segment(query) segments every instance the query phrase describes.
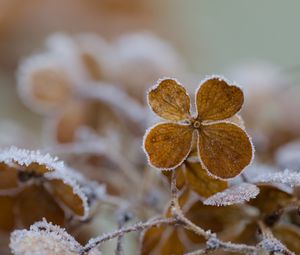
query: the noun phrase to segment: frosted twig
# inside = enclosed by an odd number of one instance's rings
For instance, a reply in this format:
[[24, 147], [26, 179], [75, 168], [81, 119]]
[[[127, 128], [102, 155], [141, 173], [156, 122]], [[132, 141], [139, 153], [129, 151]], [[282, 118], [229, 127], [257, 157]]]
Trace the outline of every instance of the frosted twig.
[[131, 226], [125, 227], [107, 234], [104, 234], [98, 237], [91, 239], [85, 246], [82, 252], [82, 254], [86, 254], [92, 249], [100, 245], [105, 242], [124, 235], [124, 234], [132, 232], [141, 231], [151, 227], [163, 224], [172, 225], [178, 222], [176, 221], [178, 220], [171, 218], [160, 218], [156, 219], [152, 219], [146, 222], [137, 223]]
[[203, 237], [207, 240], [207, 250], [198, 250], [193, 253], [187, 253], [190, 255], [196, 255], [205, 254], [204, 251], [206, 252], [214, 250], [221, 249], [227, 251], [244, 253], [247, 254], [255, 252], [258, 249], [254, 246], [252, 246], [241, 244], [236, 244], [228, 242], [224, 242], [218, 239], [215, 234], [210, 231], [206, 231], [200, 227], [195, 224], [185, 217], [180, 207], [178, 200], [178, 191], [176, 185], [176, 172], [177, 171], [173, 170], [171, 180], [171, 191], [172, 195], [171, 208], [172, 213], [174, 218], [186, 228], [192, 231], [196, 234]]
[[[115, 255], [124, 255], [123, 244], [123, 235], [119, 235], [117, 239], [117, 244], [115, 252]], [[123, 222], [119, 222], [118, 227], [119, 225], [119, 229], [121, 229], [123, 225]]]

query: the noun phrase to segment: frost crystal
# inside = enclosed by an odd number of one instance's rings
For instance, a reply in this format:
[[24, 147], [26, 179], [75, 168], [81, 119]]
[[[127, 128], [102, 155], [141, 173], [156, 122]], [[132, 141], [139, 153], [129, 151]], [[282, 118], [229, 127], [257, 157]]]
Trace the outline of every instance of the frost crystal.
[[258, 247], [262, 248], [264, 250], [273, 254], [274, 253], [278, 252], [283, 254], [294, 255], [296, 254], [290, 251], [278, 240], [274, 238], [266, 238], [258, 244]]
[[209, 205], [221, 206], [225, 206], [240, 203], [242, 203], [256, 197], [257, 196], [259, 192], [259, 188], [253, 184], [245, 183], [241, 183], [243, 184], [233, 186], [226, 190], [222, 192], [217, 193], [204, 201], [204, 204]]
[[291, 186], [291, 187], [300, 186], [300, 173], [298, 172], [294, 172], [287, 169], [286, 169], [282, 172], [275, 173], [271, 173], [263, 174], [258, 176], [253, 180], [256, 182], [263, 182], [272, 183], [285, 184]]
[[[88, 217], [90, 209], [89, 207], [87, 194], [86, 194], [84, 189], [80, 186], [91, 186], [96, 192], [100, 193], [101, 188], [97, 186], [97, 191], [95, 184], [90, 184], [82, 175], [78, 173], [74, 170], [64, 165], [63, 161], [59, 161], [57, 157], [53, 157], [48, 154], [43, 155], [38, 151], [33, 151], [12, 147], [8, 148], [0, 151], [0, 161], [8, 165], [14, 166], [16, 164], [26, 167], [33, 163], [36, 163], [45, 167], [50, 171], [46, 173], [45, 172], [44, 177], [49, 180], [53, 180], [55, 179], [62, 180], [66, 184], [72, 187], [74, 195], [75, 194], [79, 196], [83, 204], [84, 210], [84, 215], [79, 218], [83, 220]], [[91, 193], [92, 191], [88, 192]]]
[[17, 163], [18, 164], [22, 166], [28, 166], [32, 163], [37, 163], [44, 166], [49, 170], [53, 170], [64, 169], [64, 164], [61, 160], [60, 162], [57, 157], [53, 157], [48, 154], [44, 155], [43, 155], [38, 151], [33, 151], [22, 149], [17, 148], [13, 146], [13, 147], [6, 149], [0, 151], [0, 162], [2, 162], [8, 165], [13, 165]]
[[13, 254], [18, 255], [38, 255], [57, 254], [74, 255], [79, 253], [82, 248], [80, 244], [71, 236], [63, 229], [58, 226], [54, 225], [43, 220], [32, 225], [29, 230], [17, 230], [12, 232], [10, 240], [10, 247]]

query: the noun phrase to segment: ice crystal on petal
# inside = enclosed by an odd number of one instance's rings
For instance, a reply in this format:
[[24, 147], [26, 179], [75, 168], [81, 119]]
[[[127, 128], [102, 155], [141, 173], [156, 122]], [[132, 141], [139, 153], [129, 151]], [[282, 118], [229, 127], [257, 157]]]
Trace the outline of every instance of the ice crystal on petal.
[[32, 225], [29, 230], [17, 230], [12, 232], [10, 240], [10, 247], [13, 254], [18, 255], [38, 255], [57, 254], [74, 255], [79, 253], [82, 248], [80, 244], [71, 236], [63, 229], [58, 226], [43, 220]]
[[9, 165], [17, 163], [18, 164], [24, 166], [28, 166], [32, 163], [37, 163], [44, 166], [49, 170], [60, 170], [64, 169], [64, 164], [61, 160], [60, 162], [57, 157], [53, 157], [48, 154], [43, 155], [39, 152], [41, 151], [32, 151], [24, 149], [20, 149], [16, 147], [13, 146], [9, 148], [1, 150], [0, 153], [0, 162], [3, 162]]
[[287, 169], [286, 168], [283, 172], [271, 173], [263, 174], [258, 176], [253, 180], [256, 182], [265, 182], [269, 183], [269, 182], [273, 183], [284, 184], [292, 187], [299, 186], [300, 186], [300, 173], [298, 172], [291, 171]]
[[257, 196], [259, 192], [259, 188], [253, 184], [245, 183], [241, 183], [243, 184], [233, 186], [226, 190], [222, 192], [217, 193], [204, 201], [204, 204], [209, 205], [221, 206], [225, 206], [235, 204], [242, 203], [256, 197]]

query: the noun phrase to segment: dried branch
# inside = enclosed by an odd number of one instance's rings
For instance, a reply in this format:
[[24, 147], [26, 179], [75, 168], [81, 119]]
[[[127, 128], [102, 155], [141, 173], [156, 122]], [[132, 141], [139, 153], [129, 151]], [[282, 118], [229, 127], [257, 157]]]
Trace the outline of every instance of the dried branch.
[[105, 242], [124, 235], [124, 234], [132, 232], [141, 231], [151, 227], [156, 226], [163, 224], [172, 225], [178, 222], [176, 221], [178, 220], [171, 218], [155, 218], [157, 219], [152, 219], [146, 222], [137, 223], [131, 226], [125, 227], [107, 234], [104, 234], [98, 237], [91, 239], [85, 246], [82, 252], [82, 255], [87, 254], [89, 251]]

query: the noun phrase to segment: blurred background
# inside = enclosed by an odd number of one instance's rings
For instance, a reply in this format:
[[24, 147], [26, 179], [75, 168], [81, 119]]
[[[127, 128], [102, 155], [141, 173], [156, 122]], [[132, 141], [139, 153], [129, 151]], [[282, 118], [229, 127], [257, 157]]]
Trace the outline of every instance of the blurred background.
[[[39, 115], [31, 111], [21, 103], [16, 90], [16, 73], [21, 60], [43, 49], [46, 38], [52, 34], [58, 32], [74, 35], [81, 33], [95, 33], [107, 40], [112, 40], [130, 32], [151, 32], [174, 47], [185, 63], [188, 74], [184, 80], [188, 86], [196, 87], [205, 74], [223, 74], [229, 78], [241, 83], [246, 91], [254, 92], [246, 98], [247, 102], [253, 102], [246, 108], [250, 112], [245, 114], [245, 118], [249, 120], [247, 125], [250, 129], [250, 133], [255, 134], [259, 137], [266, 135], [269, 130], [270, 126], [284, 125], [283, 129], [288, 129], [286, 122], [291, 121], [296, 122], [298, 101], [299, 94], [297, 88], [300, 78], [298, 74], [300, 54], [298, 47], [300, 43], [300, 35], [297, 31], [300, 20], [298, 13], [300, 5], [299, 1], [293, 0], [288, 1], [272, 0], [235, 1], [195, 0], [186, 1], [174, 0], [161, 1], [117, 0], [54, 0], [50, 1], [32, 0], [25, 1], [11, 0], [0, 0], [0, 119], [5, 120], [11, 120], [27, 129], [36, 131], [41, 129], [42, 121]], [[283, 140], [288, 141], [293, 137], [298, 137], [298, 124], [293, 123], [293, 135], [289, 134]], [[263, 116], [255, 116], [262, 106], [257, 102], [264, 102]], [[266, 128], [261, 134], [257, 134], [260, 129], [259, 124]], [[278, 97], [282, 100], [276, 105], [272, 104]], [[270, 91], [276, 89], [279, 85], [280, 89], [273, 95]], [[15, 126], [5, 122], [4, 130], [9, 126]], [[292, 91], [287, 95], [283, 95], [292, 87]], [[292, 116], [287, 120], [287, 110]], [[268, 88], [265, 93], [260, 88]], [[255, 100], [250, 99], [253, 93]], [[252, 124], [253, 118], [257, 120]]]

